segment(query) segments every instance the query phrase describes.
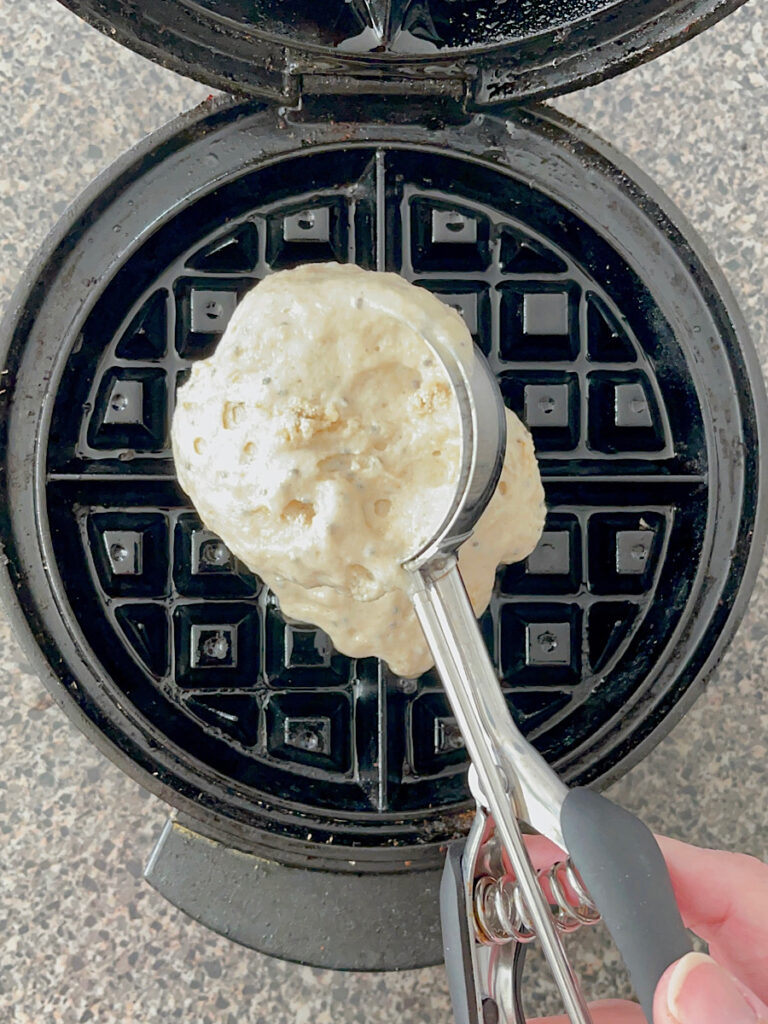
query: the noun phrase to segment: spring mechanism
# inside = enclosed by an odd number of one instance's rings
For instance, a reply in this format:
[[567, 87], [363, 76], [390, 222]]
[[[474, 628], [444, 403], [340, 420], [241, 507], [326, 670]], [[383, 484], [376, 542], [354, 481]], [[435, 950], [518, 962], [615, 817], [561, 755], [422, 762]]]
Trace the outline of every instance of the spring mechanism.
[[[483, 876], [476, 881], [474, 892], [474, 911], [479, 934], [484, 942], [494, 944], [505, 944], [510, 942], [531, 943], [536, 937], [519, 885], [514, 879]], [[583, 926], [596, 924], [601, 917], [577, 870], [570, 860], [556, 863], [545, 871], [538, 872], [539, 880], [549, 899], [556, 927], [563, 935], [572, 932]], [[567, 886], [576, 898], [575, 902], [569, 898]]]

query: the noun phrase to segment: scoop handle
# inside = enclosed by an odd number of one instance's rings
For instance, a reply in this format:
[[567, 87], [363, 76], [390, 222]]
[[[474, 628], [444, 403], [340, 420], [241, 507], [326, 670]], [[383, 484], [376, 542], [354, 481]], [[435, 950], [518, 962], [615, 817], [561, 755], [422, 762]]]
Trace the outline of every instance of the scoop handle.
[[583, 788], [569, 790], [561, 811], [561, 825], [566, 846], [631, 975], [634, 987], [648, 1021], [652, 1021], [654, 994], [659, 981], [668, 967], [692, 949], [691, 939], [683, 924], [663, 855], [652, 833], [638, 818], [601, 795]]
[[[572, 1024], [590, 1024], [591, 1018], [550, 911], [549, 905], [528, 857], [515, 810], [530, 792], [550, 831], [559, 836], [560, 813], [567, 790], [541, 756], [524, 739], [513, 722], [453, 555], [445, 556], [418, 571], [411, 597], [439, 672], [500, 837], [524, 897], [533, 924]], [[528, 790], [523, 794], [521, 783], [524, 779]]]

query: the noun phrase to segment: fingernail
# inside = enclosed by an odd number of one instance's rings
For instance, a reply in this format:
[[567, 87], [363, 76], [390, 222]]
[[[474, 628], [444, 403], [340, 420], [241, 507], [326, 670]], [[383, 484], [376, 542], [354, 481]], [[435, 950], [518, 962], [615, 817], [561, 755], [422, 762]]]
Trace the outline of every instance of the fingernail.
[[758, 1024], [758, 1017], [755, 1011], [745, 999], [729, 974], [708, 956], [700, 953], [690, 953], [679, 961], [670, 976], [667, 995], [668, 1010], [674, 1020], [686, 1024]]

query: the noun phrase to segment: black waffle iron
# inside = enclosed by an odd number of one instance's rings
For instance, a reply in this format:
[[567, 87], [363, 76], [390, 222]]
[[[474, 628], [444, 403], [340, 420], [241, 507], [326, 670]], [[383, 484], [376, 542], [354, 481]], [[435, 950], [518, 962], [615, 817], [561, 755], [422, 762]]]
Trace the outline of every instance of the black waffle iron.
[[112, 760], [176, 809], [147, 865], [148, 881], [193, 917], [254, 949], [315, 965], [361, 969], [405, 969], [441, 960], [437, 892], [447, 842], [466, 833], [472, 816], [465, 751], [436, 676], [403, 680], [375, 660], [349, 660], [312, 626], [285, 620], [268, 590], [202, 525], [176, 481], [167, 438], [175, 391], [194, 360], [212, 352], [242, 294], [270, 271], [304, 262], [334, 260], [398, 272], [457, 307], [497, 373], [506, 402], [533, 430], [550, 508], [544, 537], [525, 563], [500, 569], [483, 628], [517, 723], [569, 782], [604, 785], [637, 761], [689, 707], [735, 629], [755, 576], [766, 526], [761, 436], [766, 420], [760, 369], [727, 286], [678, 212], [639, 172], [587, 131], [531, 100], [588, 84], [662, 52], [738, 6], [739, 0], [325, 0], [64, 0], [94, 25], [158, 62], [240, 96], [211, 100], [151, 136], [105, 172], [65, 216], [17, 290], [4, 329], [2, 472], [2, 587], [17, 631], [37, 669], [68, 714]]

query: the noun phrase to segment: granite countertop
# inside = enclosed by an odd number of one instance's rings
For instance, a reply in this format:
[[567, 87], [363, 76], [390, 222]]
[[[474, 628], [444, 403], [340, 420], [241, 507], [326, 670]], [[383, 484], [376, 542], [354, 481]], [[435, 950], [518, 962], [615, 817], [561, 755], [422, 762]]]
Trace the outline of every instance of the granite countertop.
[[[444, 971], [433, 969], [386, 975], [343, 974], [297, 967], [237, 947], [185, 918], [142, 881], [142, 866], [167, 815], [167, 808], [114, 768], [66, 721], [30, 670], [4, 618], [0, 620], [0, 884], [4, 893], [0, 913], [0, 1020], [28, 1024], [162, 1024], [180, 1019], [201, 1024], [372, 1022], [448, 1022], [451, 1018]], [[768, 365], [768, 275], [766, 163], [768, 159], [768, 5], [753, 0], [724, 22], [655, 63], [555, 104], [630, 155], [679, 205], [718, 259], [749, 321], [765, 369]], [[21, 272], [50, 227], [87, 182], [144, 134], [205, 97], [209, 90], [156, 67], [95, 32], [51, 0], [0, 0], [0, 298], [4, 307]], [[612, 794], [658, 829], [703, 844], [743, 850], [766, 857], [768, 842], [768, 706], [761, 675], [768, 658], [767, 564], [765, 560], [752, 602], [737, 637], [696, 706], [656, 750], [612, 788]], [[627, 992], [627, 979], [601, 928], [569, 944], [591, 996]], [[554, 1004], [541, 964], [533, 963], [530, 982], [537, 1013]]]

